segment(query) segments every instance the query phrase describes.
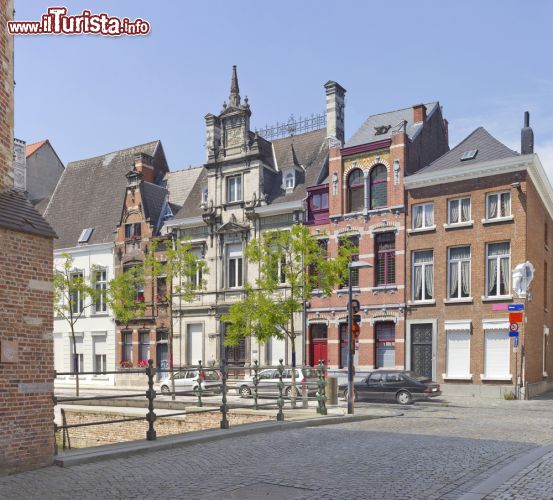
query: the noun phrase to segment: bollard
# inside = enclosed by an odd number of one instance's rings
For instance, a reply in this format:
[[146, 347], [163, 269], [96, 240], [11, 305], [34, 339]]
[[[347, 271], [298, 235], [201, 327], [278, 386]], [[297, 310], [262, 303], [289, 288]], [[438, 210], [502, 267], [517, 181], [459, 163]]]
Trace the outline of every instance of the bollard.
[[320, 360], [318, 366], [318, 373], [319, 377], [318, 382], [318, 391], [317, 396], [318, 404], [317, 413], [323, 415], [327, 415], [326, 401], [325, 388], [325, 366], [322, 360]]
[[153, 366], [153, 360], [149, 359], [148, 362], [148, 366], [146, 369], [146, 373], [148, 377], [148, 391], [146, 392], [146, 396], [148, 400], [148, 411], [146, 419], [148, 422], [148, 429], [146, 435], [146, 440], [156, 440], [156, 432], [154, 428], [154, 423], [156, 419], [156, 416], [154, 412], [154, 400], [156, 396], [155, 390], [153, 388], [154, 382], [154, 378], [156, 370]]
[[308, 396], [308, 389], [306, 380], [304, 375], [304, 379], [302, 383], [302, 408], [307, 409], [309, 405]]
[[256, 359], [254, 362], [254, 374], [253, 378], [254, 390], [254, 409], [257, 410], [258, 408], [258, 386], [259, 380], [258, 375], [259, 369], [258, 362]]
[[202, 399], [202, 383], [204, 378], [204, 374], [202, 366], [202, 362], [200, 359], [198, 362], [199, 366], [198, 377], [197, 379], [198, 383], [197, 395], [198, 399], [198, 407], [202, 407], [203, 406]]
[[277, 417], [277, 421], [284, 421], [283, 406], [284, 403], [283, 398], [283, 391], [284, 387], [283, 376], [284, 368], [283, 363], [283, 359], [280, 359], [278, 368], [279, 376], [278, 388], [279, 390], [279, 396], [277, 401], [278, 409]]
[[222, 403], [220, 407], [220, 410], [222, 414], [222, 418], [220, 422], [220, 429], [229, 429], [229, 422], [227, 416], [228, 409], [227, 402], [227, 380], [228, 374], [227, 369], [226, 360], [221, 360], [220, 367], [221, 365], [222, 383]]

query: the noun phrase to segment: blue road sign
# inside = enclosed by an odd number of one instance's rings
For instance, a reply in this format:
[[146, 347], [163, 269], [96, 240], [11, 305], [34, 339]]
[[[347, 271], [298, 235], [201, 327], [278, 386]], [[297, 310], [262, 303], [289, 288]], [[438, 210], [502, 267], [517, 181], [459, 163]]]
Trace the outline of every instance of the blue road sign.
[[509, 304], [508, 307], [508, 311], [524, 311], [524, 304]]
[[519, 332], [517, 331], [510, 331], [509, 334], [510, 337], [513, 337], [518, 338], [519, 334]]
[[517, 335], [515, 338], [514, 336], [514, 346], [515, 348], [518, 347], [518, 341], [519, 339]]

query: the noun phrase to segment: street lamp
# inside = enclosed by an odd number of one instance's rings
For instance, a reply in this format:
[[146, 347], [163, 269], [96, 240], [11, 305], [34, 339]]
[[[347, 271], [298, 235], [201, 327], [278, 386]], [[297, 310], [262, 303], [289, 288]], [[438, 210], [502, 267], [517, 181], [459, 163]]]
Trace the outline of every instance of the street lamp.
[[352, 330], [353, 320], [353, 309], [352, 304], [353, 300], [352, 285], [352, 269], [368, 268], [373, 266], [365, 261], [351, 261], [348, 266], [349, 279], [348, 282], [348, 414], [354, 414], [354, 393], [353, 352], [353, 334]]

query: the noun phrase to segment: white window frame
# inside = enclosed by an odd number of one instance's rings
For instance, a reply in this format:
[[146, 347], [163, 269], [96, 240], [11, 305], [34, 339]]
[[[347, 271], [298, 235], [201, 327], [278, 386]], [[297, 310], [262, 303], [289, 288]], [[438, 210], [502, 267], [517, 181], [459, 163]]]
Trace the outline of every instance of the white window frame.
[[[469, 224], [472, 222], [472, 215], [471, 196], [464, 196], [462, 197], [455, 198], [448, 200], [448, 205], [447, 220], [449, 226], [453, 226]], [[467, 199], [469, 200], [469, 216], [467, 220], [462, 220], [462, 201]], [[458, 205], [458, 220], [459, 221], [455, 222], [451, 220], [451, 205], [456, 202]]]
[[[244, 270], [244, 263], [243, 248], [239, 255], [238, 254], [232, 255], [230, 253], [230, 248], [234, 245], [227, 245], [227, 271], [226, 275], [227, 281], [227, 288], [232, 289], [239, 289], [243, 288]], [[234, 285], [231, 285], [231, 261], [235, 261], [234, 268]]]
[[[485, 207], [486, 217], [485, 221], [492, 221], [503, 220], [512, 218], [512, 197], [510, 191], [500, 191], [486, 194]], [[490, 217], [489, 210], [489, 206], [488, 199], [493, 196], [497, 197], [497, 215], [494, 217]], [[508, 193], [509, 197], [509, 210], [510, 210], [508, 214], [501, 214], [501, 196]]]
[[[104, 374], [107, 370], [107, 355], [105, 354], [94, 354], [94, 371], [97, 372], [101, 372], [97, 374]], [[97, 365], [99, 364], [100, 366]]]
[[286, 189], [290, 189], [294, 188], [295, 184], [295, 176], [294, 172], [290, 171], [285, 176], [284, 185]]
[[[243, 201], [242, 182], [242, 177], [241, 173], [236, 175], [230, 175], [226, 177], [226, 187], [227, 203], [235, 203]], [[231, 184], [235, 185], [234, 186], [234, 192], [231, 197]]]
[[[470, 300], [472, 295], [472, 285], [471, 281], [472, 265], [472, 248], [468, 245], [458, 245], [460, 246], [450, 247], [447, 250], [447, 296], [449, 300], [457, 300], [461, 301], [466, 300]], [[462, 296], [462, 262], [469, 262], [469, 294], [466, 298]], [[451, 275], [451, 264], [456, 262], [457, 266], [458, 287], [457, 296], [452, 296], [450, 283]], [[451, 255], [451, 250], [455, 248], [464, 248], [469, 247], [470, 254], [469, 258], [456, 258], [452, 260]]]
[[[511, 265], [511, 251], [512, 249], [510, 241], [501, 241], [499, 242], [494, 242], [486, 243], [485, 276], [485, 298], [498, 299], [511, 297], [511, 274], [512, 270]], [[500, 262], [503, 258], [508, 258], [509, 262], [508, 283], [506, 294], [500, 294]], [[488, 263], [490, 259], [496, 259], [496, 289], [497, 293], [494, 295], [489, 295], [488, 290], [488, 276], [489, 268]], [[498, 243], [509, 243], [509, 254], [489, 257], [489, 246]]]
[[[425, 268], [430, 265], [434, 267], [434, 249], [428, 249], [426, 250], [418, 250], [412, 252], [412, 295], [413, 303], [431, 303], [435, 302], [435, 274], [433, 274], [434, 277], [432, 291], [432, 297], [427, 299], [426, 294], [426, 275]], [[422, 295], [421, 299], [415, 299], [415, 267], [421, 267], [422, 269], [422, 290], [421, 288]], [[427, 262], [423, 263], [415, 264], [415, 254], [421, 252], [429, 252], [430, 250], [432, 253], [432, 262]]]
[[[73, 310], [73, 314], [76, 315], [82, 314], [84, 310], [84, 297], [80, 296], [82, 295], [80, 291], [76, 291], [77, 296], [76, 305], [77, 305], [76, 309], [73, 309], [73, 304], [70, 304], [70, 306]], [[74, 269], [76, 270], [71, 271], [71, 280], [79, 276], [84, 280], [85, 278], [85, 274], [83, 270]], [[69, 299], [71, 302], [71, 293]]]
[[[434, 218], [435, 214], [434, 209], [434, 202], [429, 202], [425, 203], [417, 204], [412, 206], [412, 231], [421, 231], [433, 229], [436, 227]], [[422, 225], [419, 227], [415, 227], [415, 223], [416, 219], [414, 215], [415, 209], [421, 207], [422, 209]], [[432, 216], [433, 224], [429, 225], [426, 225], [426, 215], [429, 208], [432, 210]]]
[[[98, 299], [94, 304], [93, 310], [94, 314], [103, 314], [107, 313], [107, 304], [104, 297], [102, 296], [102, 292], [106, 293], [108, 278], [107, 280], [108, 273], [108, 269], [105, 267], [100, 267], [92, 271], [96, 273], [95, 288], [99, 294]], [[99, 273], [100, 275], [105, 274], [105, 279], [97, 279]], [[100, 309], [96, 306], [100, 303]]]

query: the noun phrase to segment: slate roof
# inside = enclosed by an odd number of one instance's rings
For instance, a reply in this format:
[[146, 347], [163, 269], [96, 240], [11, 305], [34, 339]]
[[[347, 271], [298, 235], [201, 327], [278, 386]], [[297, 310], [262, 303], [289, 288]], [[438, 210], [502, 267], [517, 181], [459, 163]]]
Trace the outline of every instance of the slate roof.
[[142, 204], [143, 204], [145, 219], [154, 225], [157, 225], [162, 210], [164, 206], [164, 203], [168, 193], [167, 189], [158, 185], [148, 182], [142, 182], [140, 185]]
[[33, 204], [38, 212], [43, 216], [46, 209], [51, 198], [51, 196], [48, 196], [44, 198]]
[[[44, 215], [47, 220], [57, 233], [59, 238], [55, 243], [55, 248], [70, 248], [78, 245], [78, 239], [83, 229], [94, 228], [88, 244], [108, 243], [114, 240], [114, 232], [120, 220], [127, 182], [126, 174], [134, 167], [134, 156], [139, 153], [150, 155], [161, 170], [168, 170], [160, 140], [152, 142], [99, 156], [69, 163], [59, 181]], [[148, 209], [155, 213], [157, 204], [153, 203]]]
[[22, 193], [11, 190], [0, 192], [0, 227], [4, 228], [36, 235], [51, 238], [56, 238], [56, 234], [50, 225], [43, 218], [32, 204]]
[[203, 167], [199, 166], [200, 167], [189, 168], [167, 173], [164, 180], [165, 186], [169, 192], [171, 203], [180, 207], [183, 205], [201, 172]]
[[43, 141], [34, 142], [36, 143], [26, 145], [26, 157], [28, 157], [35, 153], [35, 152], [48, 142], [48, 140], [41, 140]]
[[202, 208], [200, 207], [203, 188], [207, 186], [207, 169], [204, 167], [200, 167], [200, 172], [193, 187], [191, 189], [188, 196], [179, 211], [174, 214], [177, 219], [201, 216], [203, 212]]
[[[485, 128], [479, 127], [470, 134], [455, 147], [415, 174], [446, 170], [457, 167], [466, 166], [482, 162], [502, 159], [519, 155], [519, 153], [510, 149], [491, 135]], [[476, 156], [472, 159], [460, 161], [463, 153], [471, 150], [478, 150]]]
[[[367, 119], [346, 143], [344, 147], [351, 147], [391, 138], [393, 132], [399, 129], [403, 121], [407, 121], [406, 129], [406, 133], [411, 140], [413, 137], [422, 126], [422, 122], [415, 124], [413, 120], [413, 107], [402, 109], [374, 115], [369, 116]], [[425, 103], [427, 117], [431, 115], [436, 109], [439, 104], [438, 102]], [[376, 135], [375, 127], [381, 127], [384, 126], [389, 126], [388, 130], [384, 133]]]

